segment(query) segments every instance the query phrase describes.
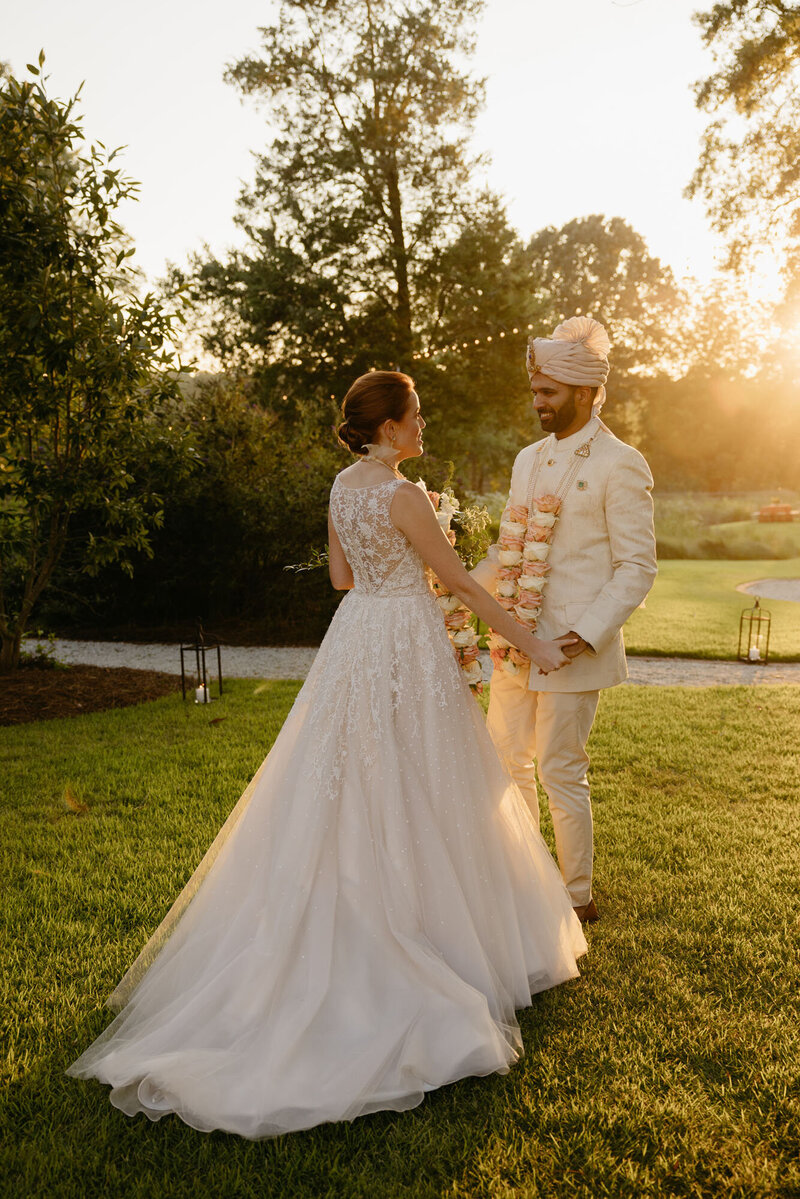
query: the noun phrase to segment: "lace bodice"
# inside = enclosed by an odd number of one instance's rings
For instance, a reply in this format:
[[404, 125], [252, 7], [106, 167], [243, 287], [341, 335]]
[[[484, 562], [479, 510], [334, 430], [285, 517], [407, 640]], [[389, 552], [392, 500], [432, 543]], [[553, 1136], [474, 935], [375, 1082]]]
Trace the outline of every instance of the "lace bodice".
[[382, 597], [408, 596], [428, 593], [430, 589], [422, 560], [407, 539], [393, 524], [390, 517], [391, 502], [396, 490], [405, 480], [393, 478], [368, 487], [348, 488], [337, 476], [332, 487], [330, 505], [332, 519], [354, 577], [354, 591]]

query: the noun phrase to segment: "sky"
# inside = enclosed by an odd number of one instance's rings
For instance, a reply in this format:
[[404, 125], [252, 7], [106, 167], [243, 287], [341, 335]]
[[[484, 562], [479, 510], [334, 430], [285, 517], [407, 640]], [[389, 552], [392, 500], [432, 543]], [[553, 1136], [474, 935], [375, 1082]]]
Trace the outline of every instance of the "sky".
[[[679, 274], [708, 279], [714, 271], [716, 246], [700, 204], [682, 195], [696, 164], [704, 116], [695, 109], [691, 84], [710, 72], [711, 60], [691, 19], [701, 0], [487, 0], [474, 66], [487, 82], [487, 101], [476, 128], [475, 147], [492, 156], [485, 180], [505, 198], [512, 222], [523, 235], [593, 213], [624, 217], [646, 239], [651, 250]], [[87, 136], [111, 147], [125, 145], [124, 170], [141, 183], [140, 199], [120, 213], [137, 246], [136, 261], [152, 281], [163, 275], [166, 261], [181, 262], [206, 243], [219, 254], [239, 240], [233, 220], [238, 193], [253, 174], [252, 152], [266, 145], [266, 116], [222, 79], [225, 66], [259, 47], [258, 26], [269, 23], [274, 0], [142, 0], [134, 6], [91, 0], [32, 0], [7, 8], [0, 22], [0, 57], [19, 75], [44, 47], [49, 94], [65, 99], [83, 85], [81, 104]]]

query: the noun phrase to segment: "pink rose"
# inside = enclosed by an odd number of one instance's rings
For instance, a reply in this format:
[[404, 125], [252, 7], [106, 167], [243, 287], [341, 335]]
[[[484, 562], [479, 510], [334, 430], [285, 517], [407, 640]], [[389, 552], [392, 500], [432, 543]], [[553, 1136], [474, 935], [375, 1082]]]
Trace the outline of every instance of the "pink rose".
[[463, 629], [470, 619], [470, 613], [465, 609], [461, 609], [445, 615], [444, 620], [446, 627], [451, 630]]
[[550, 572], [550, 567], [548, 563], [544, 562], [533, 561], [525, 563], [523, 570], [524, 575], [536, 577], [544, 577]]
[[502, 567], [498, 570], [497, 575], [498, 579], [503, 581], [516, 582], [519, 575], [519, 568], [511, 567]]
[[[515, 611], [520, 620], [529, 623], [536, 621], [541, 611], [541, 603], [536, 603], [521, 602], [515, 606]], [[537, 596], [536, 599], [541, 598]]]
[[528, 519], [528, 511], [527, 507], [520, 505], [510, 506], [504, 518], [510, 521], [519, 523], [526, 524]]
[[513, 611], [515, 604], [514, 598], [498, 596], [496, 602], [507, 611]]
[[550, 540], [552, 530], [546, 527], [532, 525], [527, 528], [526, 541], [546, 542]]
[[558, 513], [561, 506], [561, 500], [557, 495], [548, 494], [539, 497], [535, 497], [533, 501], [534, 508], [539, 512], [552, 513]]
[[462, 663], [467, 663], [475, 660], [479, 658], [480, 651], [477, 645], [475, 645], [461, 649], [460, 657]]
[[440, 494], [434, 491], [428, 490], [427, 494], [435, 511], [439, 508]]

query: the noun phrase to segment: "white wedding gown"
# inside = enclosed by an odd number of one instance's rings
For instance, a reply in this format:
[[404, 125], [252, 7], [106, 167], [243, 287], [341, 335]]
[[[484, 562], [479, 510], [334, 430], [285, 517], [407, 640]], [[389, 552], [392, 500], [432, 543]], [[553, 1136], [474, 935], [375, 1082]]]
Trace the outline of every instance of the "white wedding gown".
[[130, 1116], [142, 1111], [154, 1121], [171, 1112], [198, 1130], [222, 1129], [249, 1138], [261, 1138], [384, 1109], [403, 1110], [420, 1103], [425, 1092], [469, 1075], [506, 1071], [522, 1051], [514, 1010], [528, 1005], [532, 994], [577, 976], [576, 960], [587, 947], [559, 873], [519, 794], [502, 767], [453, 653], [420, 558], [388, 517], [398, 479], [355, 491], [336, 479], [331, 496], [331, 513], [356, 582], [340, 605], [305, 683], [270, 753], [170, 914], [109, 1002], [124, 1009], [67, 1072], [111, 1084], [111, 1102]]

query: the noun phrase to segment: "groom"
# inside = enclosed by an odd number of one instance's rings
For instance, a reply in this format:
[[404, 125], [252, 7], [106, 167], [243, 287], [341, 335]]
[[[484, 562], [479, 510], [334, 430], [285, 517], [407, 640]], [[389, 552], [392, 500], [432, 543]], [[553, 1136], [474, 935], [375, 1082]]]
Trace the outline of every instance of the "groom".
[[[534, 407], [547, 438], [524, 448], [514, 461], [508, 505], [530, 508], [533, 496], [559, 495], [561, 507], [547, 561], [550, 568], [536, 631], [544, 639], [570, 634], [578, 641], [563, 651], [572, 659], [567, 667], [547, 675], [525, 670], [516, 676], [496, 667], [492, 678], [488, 729], [538, 824], [539, 810], [534, 760], [551, 810], [559, 865], [579, 918], [588, 922], [600, 918], [592, 894], [593, 833], [586, 747], [602, 688], [618, 684], [628, 676], [621, 627], [647, 594], [656, 574], [651, 472], [637, 450], [617, 439], [599, 418], [609, 369], [609, 340], [601, 324], [586, 317], [574, 317], [560, 325], [550, 338], [530, 338], [527, 365]], [[487, 591], [493, 591], [499, 566], [497, 545], [472, 572]]]

